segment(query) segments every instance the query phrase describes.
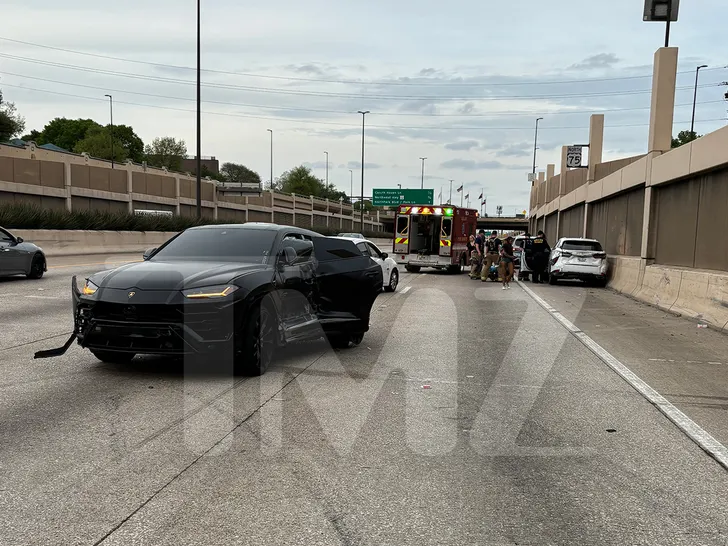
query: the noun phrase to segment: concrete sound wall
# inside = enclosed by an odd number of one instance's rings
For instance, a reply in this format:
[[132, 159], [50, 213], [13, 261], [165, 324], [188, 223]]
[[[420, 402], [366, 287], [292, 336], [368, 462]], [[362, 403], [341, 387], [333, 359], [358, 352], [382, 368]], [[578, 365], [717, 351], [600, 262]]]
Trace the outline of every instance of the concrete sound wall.
[[618, 292], [667, 311], [705, 322], [713, 327], [728, 332], [728, 273], [653, 265], [645, 266], [640, 258], [612, 256], [608, 259], [610, 263], [610, 274], [609, 287]]

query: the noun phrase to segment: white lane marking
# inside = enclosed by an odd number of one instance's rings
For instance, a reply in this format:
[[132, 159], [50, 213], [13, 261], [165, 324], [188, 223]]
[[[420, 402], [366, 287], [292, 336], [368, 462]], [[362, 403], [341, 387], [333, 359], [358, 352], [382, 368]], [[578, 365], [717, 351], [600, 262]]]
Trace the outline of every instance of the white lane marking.
[[403, 294], [407, 293], [412, 287], [410, 286], [405, 287], [400, 293]]
[[651, 403], [702, 449], [728, 471], [728, 449], [705, 430], [692, 420], [635, 374], [626, 366], [611, 354], [525, 285], [519, 282], [524, 291], [528, 294], [599, 358]]

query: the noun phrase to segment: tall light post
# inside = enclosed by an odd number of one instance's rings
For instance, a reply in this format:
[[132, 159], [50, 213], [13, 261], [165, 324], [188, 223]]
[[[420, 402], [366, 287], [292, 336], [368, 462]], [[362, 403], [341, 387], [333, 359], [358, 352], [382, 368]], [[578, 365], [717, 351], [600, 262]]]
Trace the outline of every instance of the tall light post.
[[696, 72], [695, 84], [694, 93], [694, 97], [692, 113], [691, 128], [690, 130], [691, 134], [691, 139], [694, 135], [694, 128], [695, 116], [696, 104], [697, 94], [698, 82], [699, 70], [702, 68], [707, 68], [707, 65], [701, 65], [697, 67]]
[[196, 208], [197, 218], [201, 218], [202, 214], [201, 205], [201, 195], [202, 191], [201, 180], [201, 48], [200, 44], [201, 40], [201, 29], [200, 6], [201, 0], [197, 0], [197, 79], [196, 84], [197, 100], [196, 135], [196, 192]]
[[350, 169], [350, 198], [353, 208], [353, 170]]
[[448, 204], [452, 204], [452, 189], [453, 179], [449, 180], [450, 184], [450, 194], [448, 202]]
[[113, 112], [113, 100], [112, 95], [106, 93], [105, 97], [108, 97], [110, 101], [110, 125], [111, 147], [111, 164], [112, 170], [114, 167], [114, 135]]
[[420, 159], [422, 162], [422, 166], [421, 185], [421, 189], [424, 189], [424, 168], [426, 157], [421, 157]]
[[273, 130], [271, 129], [267, 129], [268, 132], [270, 132], [270, 188], [273, 189]]
[[361, 192], [360, 201], [361, 223], [361, 232], [364, 233], [364, 208], [363, 204], [364, 192], [364, 143], [365, 115], [371, 112], [368, 111], [358, 111], [359, 114], [362, 114], [362, 147], [361, 170]]
[[540, 117], [536, 119], [536, 127], [535, 132], [534, 147], [533, 164], [533, 168], [532, 172], [535, 176], [536, 162], [537, 140], [538, 134], [538, 124], [540, 120], [544, 119]]
[[326, 186], [328, 189], [328, 170], [329, 158], [329, 154], [327, 151], [323, 151], [326, 156]]

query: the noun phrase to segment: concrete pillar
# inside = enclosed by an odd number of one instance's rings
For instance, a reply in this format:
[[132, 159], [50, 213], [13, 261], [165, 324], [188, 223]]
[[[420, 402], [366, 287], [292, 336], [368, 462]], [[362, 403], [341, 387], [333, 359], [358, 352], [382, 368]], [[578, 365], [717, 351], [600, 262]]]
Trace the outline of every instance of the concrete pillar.
[[[603, 161], [604, 114], [595, 114], [590, 117], [589, 146], [589, 154], [587, 180], [587, 185], [595, 181], [596, 173], [596, 165]], [[587, 238], [588, 225], [589, 203], [584, 202], [584, 216], [582, 236]]]
[[292, 225], [296, 227], [296, 194], [292, 193], [293, 204], [292, 207]]
[[181, 213], [181, 182], [178, 174], [175, 178], [175, 192], [176, 206], [176, 210], [175, 214], [179, 216]]
[[596, 165], [603, 161], [603, 148], [604, 126], [604, 114], [593, 114], [590, 118], [589, 143], [589, 152], [587, 181], [591, 182], [595, 180], [595, 173]]
[[219, 215], [218, 202], [218, 191], [217, 186], [215, 183], [213, 186], [213, 218], [214, 220], [218, 220]]
[[648, 152], [668, 152], [671, 148], [672, 131], [674, 110], [678, 52], [678, 47], [659, 48], [654, 56], [653, 78], [651, 104], [650, 124], [648, 144]]
[[546, 176], [546, 180], [549, 180], [554, 176], [555, 172], [555, 165], [553, 164], [548, 164], [547, 167]]
[[[678, 47], [659, 48], [655, 53], [654, 60], [649, 137], [648, 142], [648, 163], [654, 157], [671, 149], [678, 53]], [[656, 236], [654, 232], [655, 214], [653, 190], [651, 186], [651, 176], [648, 171], [648, 177], [645, 192], [641, 248], [641, 257], [643, 261], [643, 265], [651, 263], [655, 256]]]
[[275, 194], [274, 190], [270, 189], [271, 201], [271, 223], [275, 223], [275, 213], [274, 209], [275, 205]]
[[[561, 165], [559, 179], [559, 188], [558, 193], [559, 199], [564, 194], [564, 190], [566, 186], [566, 175], [568, 171], [567, 162], [568, 146], [562, 146], [561, 161]], [[558, 240], [560, 229], [560, 220], [561, 212], [559, 206], [556, 213], [556, 239]], [[545, 216], [544, 219], [544, 228], [542, 228], [545, 232]]]
[[328, 228], [330, 221], [329, 223], [330, 213], [330, 203], [328, 199], [326, 199], [326, 225]]
[[134, 209], [133, 206], [133, 162], [131, 159], [127, 159], [125, 167], [126, 167], [127, 196], [128, 195], [127, 211], [132, 214]]
[[65, 197], [66, 210], [69, 212], [72, 212], [72, 192], [71, 163], [66, 161], [64, 164], [64, 187], [66, 196]]

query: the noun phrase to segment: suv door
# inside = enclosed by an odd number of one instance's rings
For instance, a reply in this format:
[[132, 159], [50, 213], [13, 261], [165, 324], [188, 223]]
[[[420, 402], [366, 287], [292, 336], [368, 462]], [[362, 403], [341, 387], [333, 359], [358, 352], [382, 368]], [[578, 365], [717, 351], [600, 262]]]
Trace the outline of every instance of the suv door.
[[325, 331], [367, 332], [370, 312], [377, 295], [383, 291], [383, 276], [381, 267], [372, 260], [371, 256], [362, 254], [361, 250], [350, 240], [322, 236], [313, 238], [314, 244], [318, 293], [318, 316]]
[[[276, 279], [277, 289], [273, 295], [284, 329], [288, 332], [299, 327], [303, 324], [309, 325], [315, 321], [315, 295], [316, 283], [314, 259], [314, 250], [312, 241], [297, 233], [284, 234], [279, 244], [276, 259]], [[289, 263], [286, 259], [285, 249], [292, 249], [295, 253], [293, 261]], [[285, 336], [290, 340], [291, 336]]]

